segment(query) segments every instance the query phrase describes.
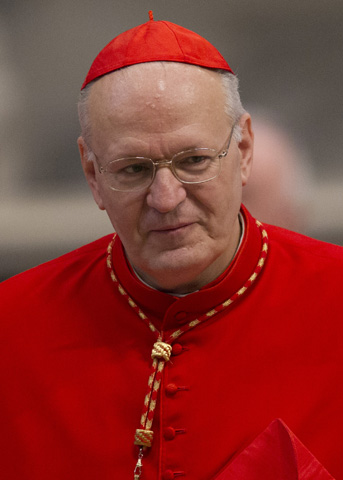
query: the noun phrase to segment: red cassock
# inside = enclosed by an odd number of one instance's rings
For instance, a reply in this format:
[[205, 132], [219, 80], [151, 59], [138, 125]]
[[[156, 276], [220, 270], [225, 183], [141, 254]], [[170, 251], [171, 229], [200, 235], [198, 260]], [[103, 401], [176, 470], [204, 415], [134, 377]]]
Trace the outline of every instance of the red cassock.
[[[276, 227], [265, 226], [269, 239], [268, 255], [262, 270], [252, 285], [236, 300], [177, 338], [173, 344], [172, 355], [163, 370], [152, 429], [155, 433], [152, 446], [143, 456], [142, 480], [162, 479], [209, 480], [330, 479], [343, 480], [343, 321], [342, 304], [343, 250]], [[5, 480], [132, 480], [139, 447], [133, 445], [134, 434], [139, 425], [151, 367], [151, 351], [156, 336], [123, 293], [125, 291], [159, 331], [170, 334], [223, 304], [244, 286], [258, 265], [262, 246], [261, 230], [244, 208], [245, 232], [240, 250], [225, 273], [198, 292], [179, 298], [151, 289], [140, 282], [128, 267], [120, 240], [117, 236], [112, 251], [114, 273], [120, 285], [112, 280], [106, 262], [108, 245], [112, 236], [108, 236], [0, 284], [1, 323], [0, 412], [1, 417], [0, 458], [1, 477]]]

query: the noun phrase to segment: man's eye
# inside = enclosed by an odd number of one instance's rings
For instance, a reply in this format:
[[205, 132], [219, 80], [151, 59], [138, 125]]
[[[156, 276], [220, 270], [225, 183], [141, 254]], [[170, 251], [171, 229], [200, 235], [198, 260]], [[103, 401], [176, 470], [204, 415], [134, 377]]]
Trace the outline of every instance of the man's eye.
[[197, 164], [208, 160], [208, 157], [204, 156], [191, 156], [193, 157], [188, 157], [187, 162], [191, 164]]
[[124, 172], [130, 174], [140, 173], [148, 169], [146, 165], [138, 164], [133, 164], [135, 165], [130, 165], [123, 169]]
[[178, 163], [177, 167], [180, 168], [184, 168], [201, 167], [208, 166], [211, 161], [211, 157], [204, 155], [193, 155], [195, 156], [191, 156], [181, 159]]
[[[143, 175], [150, 172], [151, 168], [149, 164], [143, 163], [135, 163], [137, 164], [120, 165], [120, 169], [118, 167], [115, 173], [122, 176], [127, 175]], [[119, 167], [119, 165], [116, 166]]]

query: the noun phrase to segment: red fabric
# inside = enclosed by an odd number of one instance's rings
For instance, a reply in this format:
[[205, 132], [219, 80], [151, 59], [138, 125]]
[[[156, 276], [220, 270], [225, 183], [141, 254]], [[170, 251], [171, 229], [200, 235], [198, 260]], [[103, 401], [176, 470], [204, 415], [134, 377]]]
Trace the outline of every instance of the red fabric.
[[[270, 240], [270, 251], [263, 272], [249, 292], [226, 310], [180, 337], [173, 347], [173, 355], [164, 370], [154, 423], [155, 437], [151, 450], [143, 459], [143, 480], [160, 479], [181, 471], [188, 480], [207, 480], [214, 478], [276, 418], [281, 418], [306, 447], [337, 480], [343, 480], [342, 414], [343, 394], [342, 380], [343, 332], [341, 299], [343, 260], [342, 248], [329, 245], [274, 227], [266, 226]], [[0, 284], [1, 323], [0, 328], [0, 456], [1, 476], [7, 480], [107, 480], [132, 478], [138, 448], [133, 446], [134, 432], [138, 428], [151, 365], [151, 352], [154, 336], [123, 298], [109, 277], [106, 265], [106, 250], [110, 237], [106, 237]], [[172, 329], [194, 318], [230, 297], [249, 277], [256, 264], [261, 246], [259, 232], [249, 214], [245, 213], [246, 231], [240, 252], [224, 277], [210, 287], [182, 298], [175, 298], [144, 286], [129, 272], [119, 239], [114, 243], [114, 270], [122, 285], [159, 328]], [[170, 439], [170, 431], [175, 431], [174, 439]]]
[[235, 458], [225, 470], [215, 477], [215, 480], [235, 480], [239, 479], [250, 480], [332, 480], [333, 478], [291, 431], [280, 419], [276, 419], [247, 447]]
[[124, 67], [141, 63], [157, 61], [171, 61], [192, 64], [209, 68], [222, 69], [233, 73], [226, 61], [214, 46], [197, 34], [178, 25], [165, 21], [150, 21], [122, 33], [116, 37], [106, 46], [100, 52], [95, 59], [86, 77], [81, 89], [93, 80], [105, 74]]

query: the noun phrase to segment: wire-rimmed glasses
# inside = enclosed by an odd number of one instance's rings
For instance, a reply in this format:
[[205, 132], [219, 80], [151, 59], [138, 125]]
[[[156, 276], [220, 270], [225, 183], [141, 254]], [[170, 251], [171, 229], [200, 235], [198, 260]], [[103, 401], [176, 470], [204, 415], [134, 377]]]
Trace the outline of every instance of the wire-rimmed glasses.
[[102, 166], [99, 162], [98, 157], [93, 153], [97, 161], [99, 172], [104, 175], [107, 183], [110, 188], [116, 191], [127, 192], [147, 189], [153, 182], [158, 168], [165, 167], [169, 167], [177, 180], [184, 184], [198, 184], [207, 182], [214, 179], [219, 175], [221, 168], [221, 159], [227, 156], [235, 125], [231, 129], [229, 137], [225, 142], [223, 148], [217, 151], [213, 149], [205, 148], [197, 148], [180, 152], [176, 154], [170, 159], [163, 159], [155, 161], [150, 158], [142, 157], [131, 157], [115, 159]]

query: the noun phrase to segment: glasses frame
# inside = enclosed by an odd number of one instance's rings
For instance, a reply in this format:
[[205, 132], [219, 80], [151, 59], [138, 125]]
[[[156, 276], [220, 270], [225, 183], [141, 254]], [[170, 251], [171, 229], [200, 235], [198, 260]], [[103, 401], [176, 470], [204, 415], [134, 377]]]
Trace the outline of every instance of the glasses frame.
[[[135, 159], [139, 161], [148, 160], [152, 163], [153, 167], [152, 175], [150, 183], [139, 188], [129, 189], [118, 189], [108, 184], [108, 187], [114, 191], [127, 192], [142, 191], [140, 190], [148, 189], [152, 184], [156, 176], [157, 169], [159, 168], [166, 167], [170, 169], [175, 177], [180, 183], [188, 185], [202, 184], [212, 180], [218, 177], [221, 171], [221, 159], [227, 156], [236, 124], [236, 122], [232, 127], [229, 136], [225, 142], [223, 147], [217, 151], [207, 148], [198, 148], [195, 150], [199, 151], [203, 150], [216, 152], [214, 158], [219, 158], [219, 168], [216, 174], [208, 179], [197, 181], [186, 181], [179, 178], [174, 165], [174, 159], [183, 154], [194, 151], [192, 149], [179, 152], [170, 159], [163, 159], [156, 161], [148, 157], [124, 157], [109, 161], [104, 166], [100, 164], [98, 156], [92, 151], [96, 161], [98, 168], [100, 174], [106, 174], [107, 172], [108, 165], [119, 161], [126, 160]], [[228, 146], [224, 148], [226, 144]], [[107, 183], [106, 176], [105, 179]]]

